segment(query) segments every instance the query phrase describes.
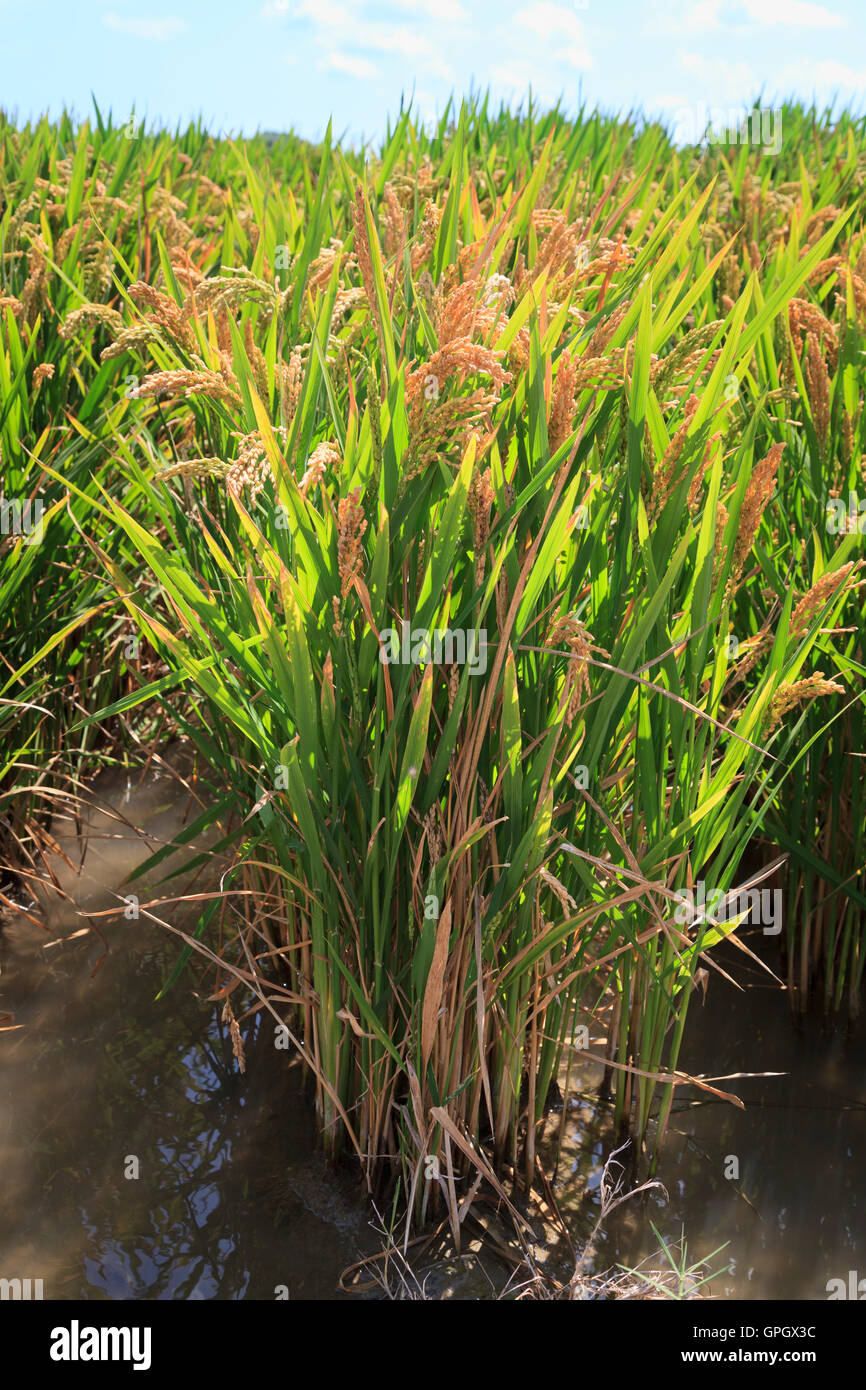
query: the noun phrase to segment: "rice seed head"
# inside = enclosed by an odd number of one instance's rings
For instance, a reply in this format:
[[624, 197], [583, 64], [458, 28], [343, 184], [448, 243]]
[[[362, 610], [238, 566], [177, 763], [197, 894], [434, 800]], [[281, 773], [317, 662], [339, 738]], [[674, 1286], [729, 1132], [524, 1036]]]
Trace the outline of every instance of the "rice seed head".
[[21, 294], [21, 302], [25, 321], [31, 326], [48, 301], [48, 269], [47, 264], [48, 248], [43, 238], [38, 234], [33, 236], [28, 259], [28, 276]]
[[830, 378], [817, 336], [810, 332], [807, 341], [807, 351], [804, 367], [804, 379], [813, 421], [818, 440], [823, 454], [826, 449], [830, 426]]
[[718, 567], [724, 555], [724, 548], [725, 532], [729, 517], [728, 509], [719, 501], [716, 508], [716, 522], [714, 548], [714, 570]]
[[836, 273], [840, 288], [837, 297], [837, 303], [844, 306], [846, 297], [846, 282], [850, 285], [857, 315], [862, 316], [866, 315], [866, 280], [863, 275], [863, 265], [864, 259], [861, 252], [856, 269], [852, 267], [841, 255], [834, 255], [818, 263], [808, 277], [809, 283], [815, 284], [823, 283], [832, 272]]
[[549, 449], [552, 455], [559, 449], [571, 432], [576, 406], [576, 392], [577, 372], [576, 365], [569, 353], [565, 350], [560, 357], [553, 391], [548, 428]]
[[685, 403], [682, 422], [667, 447], [661, 461], [656, 467], [653, 477], [648, 512], [650, 521], [655, 519], [662, 511], [678, 481], [678, 469], [679, 461], [685, 445], [691, 423], [699, 403], [699, 397], [693, 393]]
[[413, 274], [416, 274], [428, 259], [433, 249], [442, 216], [442, 209], [429, 198], [425, 204], [417, 240], [411, 254], [411, 266]]
[[162, 469], [157, 474], [160, 480], [167, 480], [172, 477], [179, 476], [183, 478], [212, 477], [226, 478], [231, 467], [226, 461], [214, 456], [205, 456], [186, 459]]
[[184, 247], [174, 249], [171, 255], [171, 261], [172, 269], [178, 281], [186, 288], [187, 296], [191, 296], [194, 292], [196, 286], [201, 284], [205, 278], [204, 274], [193, 262], [188, 249]]
[[230, 274], [224, 273], [198, 282], [181, 310], [182, 317], [185, 322], [197, 316], [206, 316], [208, 309], [217, 316], [223, 311], [233, 311], [248, 303], [259, 304], [263, 327], [280, 305], [283, 298], [273, 285], [256, 276], [246, 267], [240, 267]]
[[728, 584], [728, 597], [732, 596], [738, 586], [746, 559], [753, 545], [765, 509], [775, 489], [778, 468], [785, 444], [775, 443], [766, 457], [757, 464], [747, 486], [739, 518], [737, 535], [734, 544], [734, 551], [731, 575]]
[[838, 342], [837, 329], [817, 306], [806, 300], [795, 298], [790, 301], [788, 308], [788, 317], [794, 351], [798, 359], [802, 353], [804, 332], [816, 337], [822, 352], [826, 352], [830, 369], [835, 370], [838, 357]]
[[[424, 822], [431, 868], [435, 868], [441, 858], [442, 852], [442, 842], [437, 823], [436, 808], [431, 806], [424, 818]], [[459, 676], [459, 668], [455, 665], [452, 672], [457, 671]], [[451, 705], [453, 706], [453, 699]]]
[[453, 377], [462, 385], [469, 376], [481, 373], [490, 376], [494, 387], [498, 389], [511, 380], [511, 374], [505, 370], [501, 362], [502, 352], [472, 342], [469, 336], [461, 336], [438, 348], [424, 364], [406, 374], [406, 399], [409, 406], [425, 391], [431, 399], [437, 399], [444, 383]]
[[131, 349], [141, 348], [159, 341], [158, 331], [148, 322], [144, 322], [123, 327], [117, 335], [116, 339], [103, 350], [100, 355], [100, 361], [107, 361], [122, 355]]
[[[710, 344], [723, 324], [724, 320], [715, 320], [692, 328], [672, 350], [663, 357], [659, 357], [651, 367], [649, 376], [660, 402], [665, 397], [670, 382], [681, 372], [689, 378], [702, 360], [705, 350]], [[710, 368], [710, 359], [706, 365]]]
[[[739, 293], [743, 279], [743, 271], [740, 258], [740, 253], [736, 247], [732, 247], [728, 252], [719, 268], [719, 282], [722, 295], [722, 306], [728, 313], [733, 306]], [[723, 301], [727, 299], [729, 301], [727, 305]]]
[[32, 383], [34, 391], [39, 389], [43, 380], [50, 380], [54, 377], [55, 371], [55, 363], [43, 362], [38, 365], [35, 369], [33, 375]]
[[768, 733], [776, 728], [790, 709], [830, 694], [845, 693], [845, 687], [837, 681], [824, 679], [823, 671], [816, 671], [814, 675], [794, 682], [782, 682], [774, 694], [767, 711], [766, 719]]
[[129, 291], [130, 295], [136, 302], [147, 305], [152, 311], [150, 316], [155, 323], [188, 350], [194, 350], [196, 345], [191, 329], [185, 319], [183, 309], [168, 295], [158, 290], [148, 283], [139, 281], [133, 284]]
[[[514, 287], [508, 277], [500, 274], [492, 275], [485, 281], [475, 275], [459, 283], [452, 283], [452, 275], [456, 273], [456, 267], [449, 267], [439, 287], [434, 293], [431, 312], [437, 335], [437, 343], [440, 348], [463, 338], [478, 338], [489, 342], [504, 325], [507, 309], [515, 300]], [[474, 243], [459, 252], [460, 260], [465, 260], [467, 270], [474, 260], [476, 270], [480, 269], [479, 254], [483, 249], [479, 243]]]
[[842, 457], [843, 461], [846, 465], [850, 464], [854, 450], [854, 423], [850, 414], [847, 409], [843, 411], [842, 423], [843, 427], [842, 442]]
[[354, 579], [362, 575], [364, 556], [362, 542], [367, 524], [360, 501], [362, 491], [357, 487], [338, 503], [338, 566], [341, 585], [341, 593], [344, 598], [349, 594]]
[[405, 241], [407, 228], [407, 220], [393, 184], [389, 181], [385, 185], [383, 198], [384, 204], [384, 222], [385, 226], [384, 243], [387, 256], [400, 256]]
[[[238, 451], [236, 459], [230, 466], [226, 475], [226, 482], [229, 490], [237, 494], [245, 487], [249, 488], [250, 504], [254, 506], [270, 475], [270, 464], [267, 456], [264, 440], [258, 430], [251, 433], [238, 436]], [[285, 427], [275, 426], [274, 433], [285, 447], [287, 432]]]
[[731, 673], [729, 683], [734, 684], [742, 682], [757, 664], [761, 656], [773, 645], [773, 634], [767, 630], [762, 630], [752, 642], [747, 652], [736, 665]]
[[584, 360], [601, 357], [614, 333], [626, 316], [631, 305], [631, 300], [617, 308], [600, 324], [587, 344], [584, 354]]
[[258, 344], [254, 341], [251, 321], [247, 320], [244, 329], [244, 341], [248, 360], [252, 369], [255, 388], [260, 400], [267, 402], [270, 398], [270, 386], [265, 358]]
[[567, 647], [572, 654], [572, 658], [569, 662], [562, 699], [567, 701], [565, 719], [568, 728], [572, 726], [580, 707], [583, 694], [590, 695], [591, 689], [588, 671], [589, 659], [594, 652], [608, 658], [609, 653], [594, 642], [583, 621], [572, 613], [565, 613], [556, 618], [550, 628], [544, 643], [548, 648]]
[[404, 456], [401, 489], [438, 459], [452, 462], [462, 457], [471, 434], [490, 430], [492, 412], [499, 400], [498, 394], [479, 388], [467, 395], [435, 401], [427, 400], [423, 394], [417, 394], [409, 412], [409, 448]]
[[543, 867], [539, 871], [539, 877], [550, 888], [562, 907], [566, 916], [576, 912], [578, 904], [558, 878], [547, 869]]
[[287, 417], [289, 421], [293, 419], [297, 409], [303, 380], [304, 369], [301, 353], [298, 348], [294, 348], [291, 353], [288, 364], [285, 364], [285, 374], [281, 379], [285, 392]]
[[840, 208], [833, 204], [819, 209], [811, 215], [806, 225], [803, 241], [805, 247], [813, 245], [820, 237], [826, 224], [836, 218], [840, 212]]
[[327, 467], [339, 466], [342, 460], [339, 451], [333, 442], [324, 442], [316, 446], [308, 461], [307, 467], [303, 475], [299, 486], [301, 494], [305, 499], [322, 483]]
[[161, 371], [147, 375], [140, 385], [131, 393], [134, 398], [141, 398], [149, 395], [158, 396], [191, 396], [197, 394], [207, 394], [241, 409], [242, 405], [239, 391], [232, 389], [221, 374], [212, 370], [200, 368]]
[[474, 521], [475, 582], [479, 588], [483, 581], [485, 566], [485, 549], [489, 533], [489, 512], [495, 500], [495, 494], [492, 484], [489, 468], [484, 474], [476, 471], [473, 475], [468, 492], [467, 504]]
[[[0, 295], [0, 313], [8, 308], [12, 311], [13, 315], [16, 319], [20, 317], [24, 314], [24, 307], [20, 300], [16, 297], [11, 295]], [[60, 331], [60, 337], [64, 336], [62, 324]]]
[[864, 561], [849, 562], [833, 571], [825, 572], [798, 602], [793, 611], [790, 628], [791, 638], [799, 638], [807, 632], [814, 618], [860, 568]]
[[228, 1024], [229, 1028], [233, 1054], [238, 1064], [239, 1071], [243, 1074], [246, 1068], [245, 1053], [242, 1035], [231, 1006], [230, 1001], [227, 997], [222, 1013], [222, 1021]]
[[338, 238], [332, 238], [330, 244], [322, 249], [311, 263], [308, 270], [306, 284], [307, 289], [313, 291], [322, 291], [326, 289], [331, 279], [334, 266], [338, 261], [347, 259], [343, 256], [342, 243]]

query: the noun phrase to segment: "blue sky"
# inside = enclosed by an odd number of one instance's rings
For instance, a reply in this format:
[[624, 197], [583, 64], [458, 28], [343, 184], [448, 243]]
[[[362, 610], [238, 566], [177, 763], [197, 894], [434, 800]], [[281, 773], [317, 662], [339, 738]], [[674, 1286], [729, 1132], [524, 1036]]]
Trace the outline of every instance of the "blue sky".
[[763, 89], [765, 106], [787, 94], [866, 107], [866, 6], [855, 0], [648, 0], [366, 0], [78, 0], [0, 0], [0, 107], [23, 118], [70, 107], [79, 115], [88, 112], [92, 90], [102, 108], [125, 120], [133, 108], [151, 124], [203, 116], [212, 130], [249, 134], [258, 129], [293, 129], [317, 139], [332, 116], [336, 132], [376, 139], [404, 95], [414, 94], [418, 118], [429, 119], [441, 110], [449, 94], [489, 88], [497, 99], [518, 100], [531, 88], [545, 104], [561, 95], [568, 110], [582, 98], [607, 110], [640, 109], [676, 122], [701, 108], [742, 109]]

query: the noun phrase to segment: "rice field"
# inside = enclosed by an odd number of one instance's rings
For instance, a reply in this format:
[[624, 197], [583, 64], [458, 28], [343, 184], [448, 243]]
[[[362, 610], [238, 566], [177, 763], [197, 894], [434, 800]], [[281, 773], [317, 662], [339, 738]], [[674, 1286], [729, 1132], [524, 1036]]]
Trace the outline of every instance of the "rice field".
[[[680, 1088], [729, 1093], [678, 1069], [690, 1002], [715, 970], [713, 948], [727, 937], [778, 977], [796, 1015], [815, 1009], [838, 1029], [856, 1020], [863, 998], [864, 688], [862, 536], [866, 528], [863, 397], [866, 266], [864, 120], [786, 105], [779, 149], [722, 144], [676, 148], [664, 127], [591, 113], [495, 110], [478, 98], [424, 130], [404, 111], [376, 150], [294, 138], [215, 139], [204, 129], [133, 131], [106, 116], [18, 126], [0, 117], [0, 821], [8, 912], [44, 862], [52, 820], [99, 768], [143, 765], [173, 738], [187, 744], [212, 795], [180, 837], [229, 860], [216, 890], [190, 895], [196, 923], [178, 944], [178, 967], [196, 951], [214, 967], [232, 1029], [253, 1009], [306, 1063], [324, 1152], [358, 1167], [372, 1196], [408, 1213], [417, 1228], [446, 1219], [455, 1237], [480, 1186], [508, 1204], [544, 1181], [538, 1142], [579, 1052], [604, 1063], [620, 1129], [657, 1146]], [[171, 877], [140, 912], [173, 926]]]

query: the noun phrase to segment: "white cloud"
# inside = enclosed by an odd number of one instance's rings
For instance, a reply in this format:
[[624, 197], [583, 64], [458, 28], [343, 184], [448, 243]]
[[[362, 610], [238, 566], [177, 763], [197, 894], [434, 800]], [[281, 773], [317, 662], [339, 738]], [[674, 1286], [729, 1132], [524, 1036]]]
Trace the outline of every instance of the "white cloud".
[[688, 32], [697, 33], [715, 30], [721, 27], [722, 0], [697, 0], [694, 4], [690, 5], [682, 19], [681, 27]]
[[745, 61], [730, 62], [720, 57], [709, 58], [702, 54], [680, 51], [677, 56], [679, 66], [703, 83], [706, 88], [717, 95], [722, 92], [733, 93], [738, 99], [742, 99], [756, 87], [756, 76], [751, 66]]
[[[373, 65], [364, 55], [389, 55], [404, 60], [408, 71], [420, 70], [451, 83], [455, 74], [444, 58], [454, 37], [443, 20], [462, 20], [465, 13], [455, 0], [413, 0], [412, 9], [428, 16], [410, 24], [397, 24], [374, 20], [363, 15], [363, 0], [350, 0], [349, 4], [336, 0], [293, 0], [291, 18], [310, 21], [319, 45], [328, 53], [337, 52], [344, 71], [351, 70], [345, 65], [350, 62], [360, 75], [363, 67], [368, 74]], [[353, 53], [346, 52], [347, 41]]]
[[369, 80], [378, 77], [378, 68], [371, 62], [358, 54], [348, 54], [338, 51], [329, 52], [320, 67], [339, 72], [353, 77]]
[[810, 3], [806, 0], [742, 0], [742, 4], [750, 19], [759, 24], [801, 27], [828, 28], [840, 27], [844, 22], [842, 17], [817, 4]]
[[163, 41], [183, 33], [187, 28], [186, 23], [181, 18], [174, 16], [162, 19], [146, 18], [130, 18], [120, 17], [109, 11], [103, 18], [103, 22], [108, 29], [140, 39], [151, 41]]
[[396, 8], [408, 11], [415, 15], [423, 14], [438, 24], [455, 24], [468, 22], [470, 16], [467, 10], [456, 0], [390, 0], [391, 5]]
[[583, 26], [573, 11], [548, 0], [533, 0], [512, 20], [516, 27], [530, 30], [544, 42], [547, 64], [564, 63], [572, 67], [586, 69], [593, 65], [586, 43]]
[[356, 33], [361, 19], [362, 5], [356, 0], [351, 0], [345, 4], [335, 0], [297, 0], [291, 7], [291, 20], [307, 19], [317, 28], [335, 32], [339, 31], [344, 36]]
[[853, 69], [849, 65], [832, 60], [826, 60], [806, 65], [806, 69], [811, 75], [813, 83], [818, 86], [851, 86], [862, 90], [866, 89], [866, 69]]
[[366, 24], [358, 37], [359, 47], [373, 52], [396, 55], [448, 81], [452, 81], [453, 73], [441, 57], [436, 46], [429, 37], [407, 26], [396, 27], [385, 24]]
[[802, 61], [788, 65], [778, 74], [777, 83], [780, 90], [794, 89], [810, 93], [816, 90], [834, 91], [838, 89], [853, 89], [861, 99], [866, 87], [866, 69], [855, 69], [839, 60]]
[[[292, 20], [305, 19], [322, 29], [360, 32], [377, 23], [369, 12], [381, 12], [381, 5], [369, 0], [268, 0], [262, 11], [263, 16], [272, 18], [287, 14]], [[449, 25], [466, 23], [470, 18], [468, 11], [456, 0], [388, 0], [388, 8], [406, 12], [423, 25], [430, 21], [439, 28]], [[388, 27], [379, 23], [378, 28]]]
[[[742, 30], [751, 26], [805, 28], [837, 28], [846, 23], [841, 16], [810, 0], [692, 0], [686, 7], [674, 0], [674, 14], [661, 20], [661, 28], [669, 32], [695, 34]], [[655, 16], [652, 22], [656, 28]]]

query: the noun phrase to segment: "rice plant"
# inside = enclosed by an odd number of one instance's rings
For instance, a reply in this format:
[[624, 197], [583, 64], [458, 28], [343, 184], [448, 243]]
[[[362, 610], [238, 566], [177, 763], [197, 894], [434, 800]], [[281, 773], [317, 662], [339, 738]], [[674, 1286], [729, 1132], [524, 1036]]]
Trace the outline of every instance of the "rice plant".
[[[856, 1006], [862, 982], [859, 859], [864, 812], [856, 766], [863, 705], [858, 533], [824, 528], [828, 498], [854, 488], [861, 468], [860, 324], [865, 309], [861, 127], [786, 107], [784, 153], [675, 151], [665, 130], [590, 114], [493, 112], [477, 99], [424, 133], [405, 110], [375, 156], [294, 140], [213, 141], [202, 129], [128, 137], [109, 122], [0, 130], [7, 194], [1, 223], [3, 442], [8, 493], [46, 492], [48, 525], [40, 548], [19, 536], [3, 555], [5, 794], [33, 798], [61, 748], [89, 755], [169, 721], [193, 737], [234, 820], [239, 860], [277, 886], [273, 910], [242, 925], [222, 956], [308, 1061], [327, 1153], [354, 1152], [373, 1192], [393, 1183], [420, 1219], [443, 1204], [456, 1237], [478, 1179], [535, 1181], [537, 1132], [586, 1012], [602, 1022], [621, 1121], [641, 1134], [669, 1114], [691, 989], [738, 919], [675, 910], [696, 883], [732, 892], [746, 850], [763, 840], [790, 857], [788, 953], [802, 1001], [820, 975], [827, 1004]], [[822, 150], [820, 182], [809, 184], [798, 150]], [[81, 689], [58, 716], [60, 676]], [[120, 634], [137, 633], [139, 657], [122, 657]]]

